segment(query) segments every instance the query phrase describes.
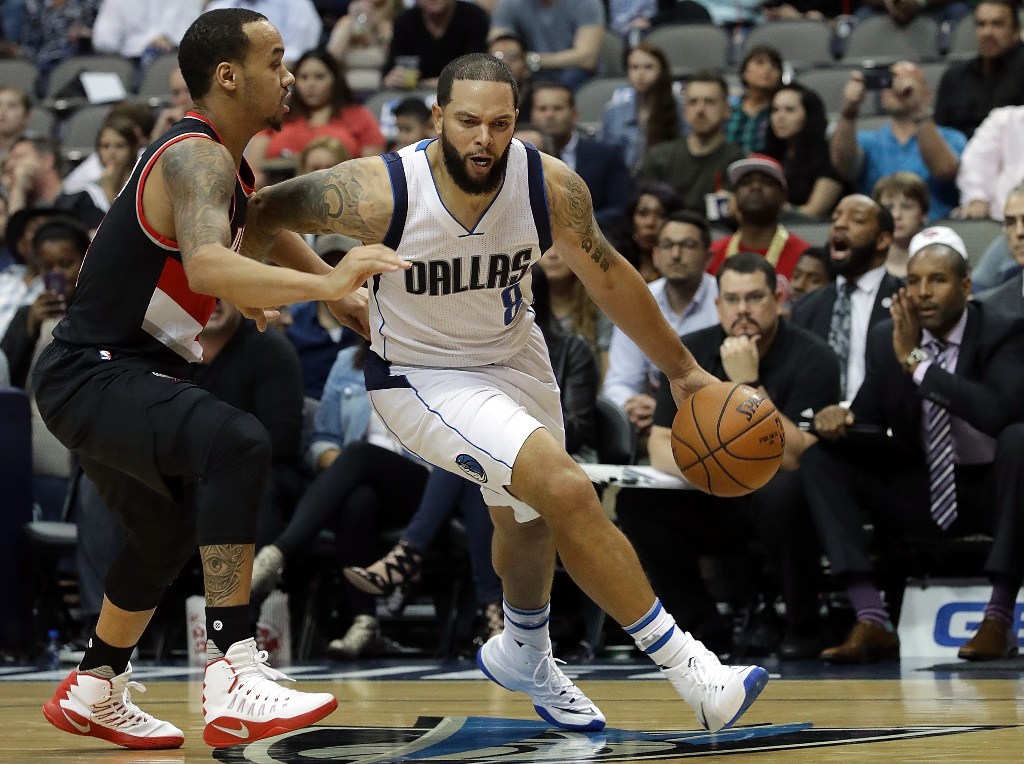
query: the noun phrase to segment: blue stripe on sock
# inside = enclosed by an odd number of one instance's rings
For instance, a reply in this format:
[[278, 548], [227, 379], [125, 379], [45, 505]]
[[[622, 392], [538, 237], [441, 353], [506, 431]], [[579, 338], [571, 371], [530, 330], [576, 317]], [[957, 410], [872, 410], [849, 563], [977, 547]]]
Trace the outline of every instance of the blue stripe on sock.
[[506, 601], [503, 602], [503, 607], [507, 610], [518, 615], [525, 616], [539, 616], [543, 614], [550, 608], [550, 603], [541, 608], [536, 610], [523, 610], [514, 608]]
[[550, 621], [550, 617], [546, 618], [541, 622], [535, 625], [528, 625], [522, 624], [514, 620], [510, 619], [506, 616], [506, 623], [510, 623], [517, 628], [525, 630], [536, 630], [545, 627]]
[[663, 610], [660, 600], [656, 600], [656, 601], [653, 611], [639, 623], [632, 627], [627, 627], [625, 630], [630, 634], [635, 634], [651, 623]]
[[655, 643], [643, 651], [647, 654], [651, 655], [666, 645], [671, 637], [675, 630], [675, 625], [666, 634]]

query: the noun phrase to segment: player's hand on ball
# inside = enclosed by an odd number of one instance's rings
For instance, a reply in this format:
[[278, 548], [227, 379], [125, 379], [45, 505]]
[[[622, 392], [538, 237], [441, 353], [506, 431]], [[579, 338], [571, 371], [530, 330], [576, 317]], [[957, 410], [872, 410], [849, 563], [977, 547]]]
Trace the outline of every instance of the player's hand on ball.
[[832, 405], [822, 409], [815, 414], [813, 421], [815, 433], [824, 440], [834, 441], [846, 436], [847, 427], [854, 423], [855, 417], [849, 410], [839, 405]]
[[364, 288], [359, 288], [344, 298], [326, 303], [329, 310], [341, 324], [357, 332], [365, 338], [369, 340], [368, 295], [368, 290]]
[[721, 381], [699, 366], [695, 366], [692, 370], [681, 376], [670, 379], [672, 394], [678, 408], [682, 407], [687, 399], [698, 390], [706, 386], [718, 383]]
[[339, 300], [365, 284], [368, 278], [377, 274], [406, 270], [412, 266], [409, 262], [399, 257], [395, 251], [381, 244], [355, 246], [344, 256], [328, 277], [330, 285], [330, 293], [326, 299], [331, 300]]

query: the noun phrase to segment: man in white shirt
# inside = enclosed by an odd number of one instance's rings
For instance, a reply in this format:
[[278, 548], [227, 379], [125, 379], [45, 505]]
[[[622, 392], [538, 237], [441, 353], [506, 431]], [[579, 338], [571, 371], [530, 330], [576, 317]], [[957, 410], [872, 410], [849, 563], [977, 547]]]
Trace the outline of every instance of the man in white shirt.
[[165, 0], [102, 0], [93, 28], [93, 47], [97, 52], [118, 55], [134, 59], [141, 58], [147, 50], [166, 54], [176, 49], [186, 29], [203, 11], [204, 0], [180, 0], [170, 3]]
[[[681, 336], [715, 324], [719, 321], [715, 301], [718, 291], [715, 279], [705, 271], [710, 255], [710, 233], [707, 221], [701, 216], [689, 211], [680, 211], [668, 217], [663, 224], [652, 254], [655, 266], [664, 276], [648, 285], [658, 306], [672, 328]], [[658, 370], [633, 341], [616, 327], [613, 334], [609, 351], [608, 369], [603, 386], [603, 394], [624, 409], [641, 434], [648, 432], [653, 419]]]
[[213, 0], [205, 7], [204, 12], [224, 8], [245, 8], [264, 15], [279, 30], [285, 46], [285, 61], [294, 62], [305, 52], [318, 47], [324, 28], [323, 22], [311, 0]]

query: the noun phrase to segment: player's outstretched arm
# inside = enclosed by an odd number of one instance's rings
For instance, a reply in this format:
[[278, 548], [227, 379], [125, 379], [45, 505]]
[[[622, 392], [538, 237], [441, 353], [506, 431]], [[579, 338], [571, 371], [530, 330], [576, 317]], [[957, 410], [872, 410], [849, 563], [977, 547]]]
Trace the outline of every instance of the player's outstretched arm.
[[301, 233], [342, 233], [366, 243], [378, 243], [383, 239], [391, 220], [393, 201], [390, 183], [383, 161], [376, 156], [344, 162], [331, 168], [307, 174], [261, 189], [250, 198], [247, 216], [247, 237], [252, 236], [254, 248], [266, 251], [281, 231], [289, 230]]
[[[164, 189], [156, 203], [168, 205], [172, 211], [175, 238], [178, 243], [185, 272], [192, 290], [223, 298], [237, 305], [260, 308], [307, 300], [336, 300], [348, 295], [354, 288], [350, 274], [309, 274], [285, 268], [277, 268], [240, 256], [230, 248], [230, 224], [228, 213], [235, 184], [236, 168], [229, 152], [221, 145], [211, 140], [197, 138], [185, 140], [167, 147], [158, 164]], [[401, 264], [392, 251], [374, 253], [359, 263], [361, 271], [383, 272], [397, 270]]]
[[552, 229], [553, 246], [582, 281], [592, 298], [611, 320], [630, 337], [651, 361], [669, 377], [678, 401], [716, 379], [701, 368], [665, 319], [640, 275], [605, 239], [594, 218], [590, 193], [582, 179], [559, 160], [545, 156], [543, 160]]

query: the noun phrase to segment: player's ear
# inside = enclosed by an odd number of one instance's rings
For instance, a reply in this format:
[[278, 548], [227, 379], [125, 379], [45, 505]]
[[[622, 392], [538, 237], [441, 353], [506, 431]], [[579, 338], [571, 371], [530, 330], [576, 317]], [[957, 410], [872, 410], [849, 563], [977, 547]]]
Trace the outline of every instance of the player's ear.
[[216, 84], [225, 89], [233, 92], [237, 86], [235, 66], [230, 62], [224, 61], [217, 65], [214, 72], [214, 79]]

